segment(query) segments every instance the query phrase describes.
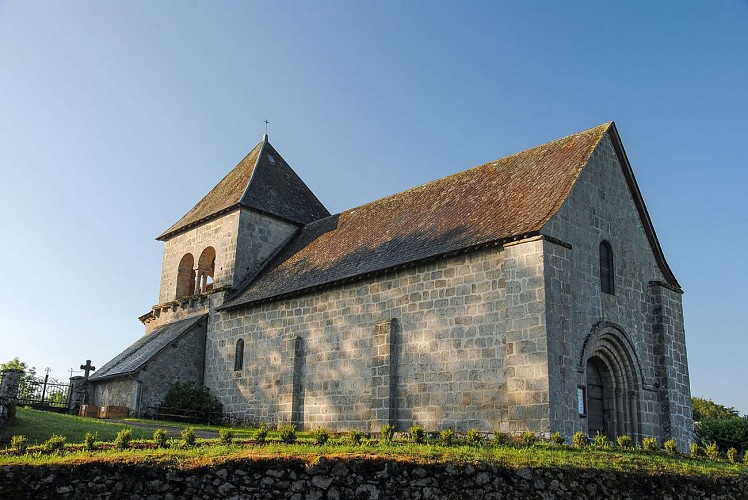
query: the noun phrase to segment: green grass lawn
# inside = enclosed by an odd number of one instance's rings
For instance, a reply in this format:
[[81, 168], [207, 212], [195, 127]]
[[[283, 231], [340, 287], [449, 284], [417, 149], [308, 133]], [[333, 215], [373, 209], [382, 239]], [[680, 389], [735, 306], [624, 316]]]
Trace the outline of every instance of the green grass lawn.
[[133, 435], [136, 439], [141, 438], [152, 438], [153, 430], [115, 423], [104, 420], [67, 415], [19, 407], [16, 413], [16, 421], [8, 426], [0, 427], [0, 448], [8, 447], [12, 435], [23, 435], [27, 437], [30, 445], [41, 444], [55, 434], [65, 436], [68, 443], [81, 443], [87, 432], [97, 433], [100, 441], [112, 441], [120, 430], [129, 427], [133, 429]]
[[[578, 449], [544, 443], [529, 447], [513, 445], [501, 446], [487, 445], [473, 447], [464, 445], [445, 446], [433, 441], [424, 444], [398, 443], [388, 444], [367, 440], [361, 445], [353, 445], [346, 436], [335, 436], [326, 446], [313, 445], [311, 435], [299, 433], [299, 443], [291, 445], [278, 443], [278, 432], [270, 432], [268, 443], [260, 444], [250, 440], [255, 431], [244, 428], [231, 428], [238, 444], [222, 445], [215, 439], [198, 439], [198, 446], [185, 448], [173, 444], [168, 448], [88, 451], [68, 451], [61, 455], [36, 453], [17, 455], [7, 452], [0, 452], [0, 465], [15, 464], [39, 464], [102, 461], [117, 461], [167, 464], [186, 468], [261, 457], [295, 458], [315, 463], [321, 457], [375, 458], [426, 463], [490, 463], [512, 468], [523, 467], [589, 469], [616, 472], [622, 471], [649, 474], [670, 474], [711, 477], [748, 476], [748, 466], [668, 454], [616, 449], [602, 450]], [[66, 436], [68, 444], [81, 443], [86, 432], [98, 433], [98, 441], [111, 441], [122, 428], [132, 428], [134, 439], [151, 439], [154, 429], [137, 427], [140, 422], [171, 428], [188, 427], [188, 424], [130, 419], [124, 424], [18, 408], [16, 423], [0, 429], [0, 450], [9, 446], [10, 436], [23, 435], [29, 439], [29, 445], [40, 444], [54, 434]], [[193, 426], [204, 431], [217, 432], [221, 426]]]

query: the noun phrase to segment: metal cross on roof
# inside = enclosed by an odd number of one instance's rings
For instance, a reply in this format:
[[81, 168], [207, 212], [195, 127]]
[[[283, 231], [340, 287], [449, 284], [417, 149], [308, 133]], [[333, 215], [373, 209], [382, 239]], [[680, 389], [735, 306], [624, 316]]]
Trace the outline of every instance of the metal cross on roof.
[[94, 371], [95, 367], [91, 365], [91, 360], [86, 360], [86, 364], [79, 367], [83, 370], [84, 370], [85, 376], [86, 380], [89, 376], [89, 372]]
[[270, 122], [266, 119], [264, 120], [265, 126], [265, 132], [266, 136], [268, 132], [268, 124], [272, 123]]

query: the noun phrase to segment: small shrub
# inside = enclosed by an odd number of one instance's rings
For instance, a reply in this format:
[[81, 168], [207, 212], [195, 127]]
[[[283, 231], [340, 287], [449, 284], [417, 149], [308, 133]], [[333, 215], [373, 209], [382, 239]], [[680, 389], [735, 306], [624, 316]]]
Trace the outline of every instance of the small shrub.
[[324, 427], [317, 427], [313, 433], [314, 442], [318, 445], [325, 445], [329, 441], [330, 435], [329, 430]]
[[357, 446], [362, 444], [362, 442], [365, 436], [363, 431], [357, 428], [349, 429], [348, 435], [349, 439], [352, 444]]
[[296, 428], [294, 424], [286, 424], [281, 427], [279, 432], [279, 436], [282, 442], [286, 444], [292, 444], [296, 442], [297, 438]]
[[714, 442], [711, 443], [705, 446], [705, 453], [708, 458], [712, 460], [717, 461], [719, 458], [719, 450], [717, 444]]
[[183, 446], [194, 446], [196, 442], [197, 436], [194, 428], [189, 427], [185, 428], [181, 431], [182, 441]]
[[261, 422], [258, 427], [255, 433], [254, 437], [259, 443], [263, 443], [266, 441], [268, 434], [268, 430], [267, 426], [265, 422]]
[[627, 435], [622, 435], [617, 437], [617, 442], [618, 446], [622, 449], [629, 449], [632, 447], [633, 441], [632, 437]]
[[654, 437], [647, 437], [642, 440], [642, 446], [645, 451], [652, 452], [656, 451], [657, 447], [657, 439]]
[[565, 440], [563, 436], [560, 432], [556, 432], [550, 435], [551, 443], [555, 446], [560, 446], [564, 444]]
[[607, 436], [598, 432], [597, 432], [593, 440], [593, 447], [596, 449], [601, 450], [609, 448], [610, 444], [609, 440]]
[[456, 436], [455, 432], [451, 429], [445, 429], [440, 432], [440, 438], [442, 445], [449, 446], [455, 443]]
[[95, 449], [95, 442], [97, 438], [98, 437], [96, 433], [87, 432], [84, 436], [84, 442], [83, 440], [84, 449], [87, 451], [91, 451]]
[[414, 443], [423, 443], [424, 441], [425, 433], [423, 428], [420, 424], [416, 424], [411, 426], [408, 432], [409, 436], [409, 440]]
[[25, 436], [21, 435], [14, 435], [11, 439], [11, 448], [13, 452], [20, 455], [26, 452], [28, 445], [28, 440]]
[[56, 435], [52, 435], [48, 440], [44, 442], [42, 446], [44, 451], [48, 453], [60, 453], [64, 452], [64, 448], [66, 439], [64, 436]]
[[391, 443], [394, 439], [395, 431], [395, 426], [392, 424], [386, 424], [382, 426], [381, 433], [382, 440], [387, 443]]
[[165, 448], [169, 439], [169, 436], [166, 430], [158, 428], [154, 431], [153, 436], [153, 440], [157, 446], [157, 447], [161, 448]]
[[690, 446], [690, 456], [693, 458], [698, 458], [699, 454], [700, 454], [700, 448], [698, 444], [696, 443], [691, 443]]
[[128, 428], [119, 431], [114, 440], [114, 444], [116, 448], [122, 450], [127, 448], [132, 440], [132, 430]]
[[232, 429], [220, 428], [219, 431], [219, 442], [224, 445], [228, 445], [232, 444], [234, 436]]
[[495, 431], [492, 440], [492, 444], [496, 446], [506, 446], [511, 444], [512, 440], [509, 434], [501, 432]]
[[726, 455], [729, 462], [734, 464], [737, 460], [737, 456], [738, 452], [737, 451], [734, 447], [730, 447], [727, 451]]
[[744, 465], [748, 466], [748, 450], [746, 450], [744, 455], [743, 457], [743, 461]]
[[674, 456], [677, 451], [677, 444], [675, 440], [674, 439], [670, 439], [663, 443], [663, 447], [666, 451], [669, 454]]
[[537, 437], [533, 432], [527, 431], [522, 434], [521, 439], [524, 446], [529, 447], [534, 446], [537, 441]]
[[465, 435], [465, 442], [470, 446], [479, 446], [482, 440], [482, 437], [479, 432], [477, 428], [472, 428], [467, 431]]
[[[204, 415], [207, 421], [217, 422], [220, 418], [223, 408], [223, 406], [216, 396], [212, 395], [208, 387], [191, 383], [185, 383], [175, 382], [169, 389], [160, 405], [160, 409], [163, 408], [163, 413], [168, 414], [173, 414], [181, 412], [192, 415], [196, 413]], [[167, 417], [171, 420], [175, 417]]]
[[584, 448], [587, 444], [588, 440], [587, 435], [583, 432], [579, 431], [573, 435], [572, 440], [574, 447], [579, 448]]

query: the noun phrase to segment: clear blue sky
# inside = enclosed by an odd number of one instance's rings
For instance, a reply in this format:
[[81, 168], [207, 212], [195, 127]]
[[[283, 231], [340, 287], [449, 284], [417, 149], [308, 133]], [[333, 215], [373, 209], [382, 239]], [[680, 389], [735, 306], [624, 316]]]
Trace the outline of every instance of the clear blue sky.
[[747, 221], [748, 3], [744, 1], [700, 2], [426, 2], [202, 2], [192, 1], [64, 2], [0, 0], [0, 317], [0, 362], [16, 356], [63, 379], [88, 358], [100, 366], [144, 333], [137, 318], [157, 302], [162, 248], [154, 238], [186, 212], [259, 141], [268, 116], [271, 142], [333, 213], [613, 119], [616, 121], [669, 264], [683, 286], [692, 392], [748, 412], [746, 300], [748, 229]]

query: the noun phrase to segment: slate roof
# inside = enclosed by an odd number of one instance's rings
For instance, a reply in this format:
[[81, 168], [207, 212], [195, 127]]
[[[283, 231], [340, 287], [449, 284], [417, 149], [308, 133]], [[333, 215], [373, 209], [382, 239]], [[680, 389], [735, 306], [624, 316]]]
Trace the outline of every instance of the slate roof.
[[207, 316], [204, 314], [167, 324], [142, 337], [91, 375], [88, 379], [94, 382], [115, 377], [124, 376], [136, 372], [160, 352], [164, 348], [177, 339]]
[[266, 135], [261, 142], [204, 197], [178, 221], [156, 239], [165, 240], [174, 235], [239, 207], [246, 207], [276, 216], [301, 225], [323, 218], [330, 215], [328, 211], [269, 142]]
[[411, 189], [311, 223], [303, 227], [299, 233], [246, 288], [228, 301], [223, 308], [263, 301], [382, 271], [440, 255], [537, 232], [560, 208], [596, 146], [613, 125], [611, 122]]

